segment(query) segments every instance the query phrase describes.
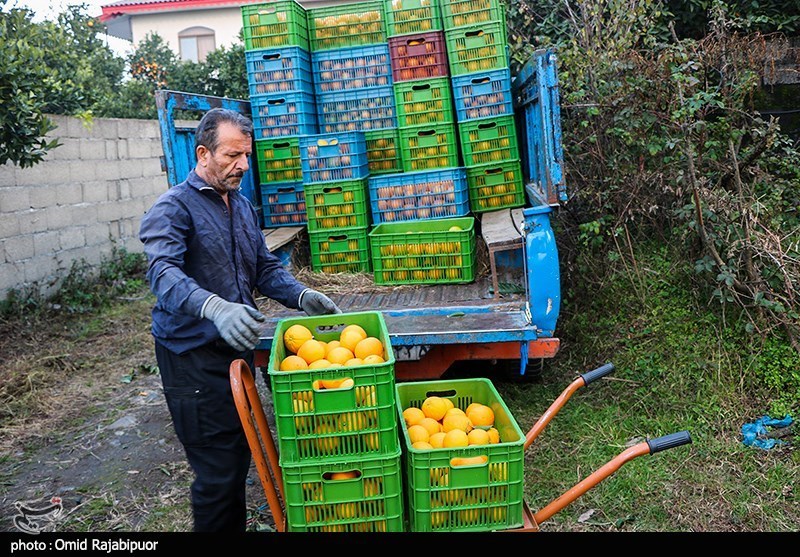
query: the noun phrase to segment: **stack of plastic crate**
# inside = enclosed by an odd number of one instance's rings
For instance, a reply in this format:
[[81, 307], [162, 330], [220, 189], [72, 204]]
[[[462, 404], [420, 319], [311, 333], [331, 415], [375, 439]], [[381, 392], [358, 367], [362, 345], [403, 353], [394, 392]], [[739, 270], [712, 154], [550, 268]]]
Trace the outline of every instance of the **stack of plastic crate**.
[[401, 170], [399, 139], [392, 86], [392, 75], [386, 31], [386, 21], [382, 0], [369, 0], [335, 6], [308, 9], [308, 18], [312, 63], [320, 133], [359, 131], [365, 132], [370, 174], [397, 172]]
[[[292, 532], [398, 532], [404, 530], [401, 450], [395, 399], [395, 359], [386, 325], [380, 312], [369, 311], [334, 315], [282, 319], [277, 323], [268, 368], [274, 408], [288, 530]], [[281, 362], [291, 354], [284, 341], [284, 335], [297, 324], [306, 327], [314, 339], [328, 343], [339, 339], [346, 326], [357, 325], [368, 335], [381, 341], [383, 352], [380, 362], [281, 371]]]
[[467, 173], [471, 211], [477, 213], [512, 207], [521, 207], [524, 203], [524, 188], [511, 94], [511, 80], [508, 56], [505, 12], [502, 0], [442, 0], [442, 15], [455, 108], [460, 148]]
[[312, 266], [313, 270], [328, 273], [343, 272], [347, 273], [370, 272], [370, 258], [367, 234], [370, 221], [367, 183], [369, 172], [365, 133], [358, 131], [306, 135], [300, 138], [299, 145], [307, 212], [307, 222]]
[[299, 136], [317, 132], [316, 116], [307, 27], [306, 10], [294, 0], [279, 0], [273, 2], [241, 6], [247, 73], [255, 139], [255, 154], [259, 177], [265, 227], [296, 226], [306, 223], [305, 203], [299, 152]]

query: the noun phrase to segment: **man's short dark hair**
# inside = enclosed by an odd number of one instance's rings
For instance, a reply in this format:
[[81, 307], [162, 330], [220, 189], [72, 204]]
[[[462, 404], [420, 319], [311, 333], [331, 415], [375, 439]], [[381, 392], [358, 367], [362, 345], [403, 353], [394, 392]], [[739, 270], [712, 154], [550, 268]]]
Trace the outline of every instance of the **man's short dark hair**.
[[233, 110], [222, 108], [213, 108], [204, 114], [199, 123], [195, 131], [195, 142], [196, 146], [203, 145], [213, 153], [218, 146], [218, 128], [221, 123], [226, 122], [232, 124], [237, 127], [241, 133], [248, 135], [252, 137], [253, 133], [253, 126], [252, 121], [240, 113]]

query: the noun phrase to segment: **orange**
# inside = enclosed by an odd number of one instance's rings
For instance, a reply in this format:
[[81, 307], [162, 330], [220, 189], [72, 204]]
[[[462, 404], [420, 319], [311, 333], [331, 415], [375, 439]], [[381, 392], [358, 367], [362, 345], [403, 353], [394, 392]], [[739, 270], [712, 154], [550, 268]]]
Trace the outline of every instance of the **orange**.
[[308, 365], [306, 361], [299, 356], [295, 355], [289, 355], [281, 361], [280, 366], [280, 371], [293, 371], [307, 369]]
[[482, 429], [475, 428], [468, 432], [468, 441], [469, 445], [486, 445], [490, 443], [489, 436], [488, 432]]
[[459, 408], [455, 407], [446, 411], [445, 416], [446, 417], [455, 414], [460, 414], [466, 416], [465, 412]]
[[332, 472], [330, 478], [332, 480], [342, 480], [353, 479], [359, 476], [357, 471], [348, 471], [346, 472]]
[[340, 340], [340, 345], [354, 351], [356, 344], [368, 336], [365, 330], [357, 324], [352, 324], [345, 327], [340, 333], [339, 342]]
[[340, 389], [345, 389], [354, 387], [354, 380], [351, 378], [343, 378], [341, 382], [338, 387]]
[[382, 356], [374, 354], [366, 356], [363, 360], [363, 365], [375, 365], [380, 364], [386, 362]]
[[443, 440], [443, 448], [464, 447], [469, 446], [467, 433], [459, 429], [454, 429], [447, 432]]
[[346, 366], [354, 366], [363, 365], [363, 362], [364, 363], [362, 359], [353, 357], [354, 358], [352, 358], [343, 364]]
[[332, 349], [327, 353], [326, 357], [330, 362], [345, 365], [346, 362], [354, 357], [352, 351], [342, 346], [340, 346]]
[[288, 350], [295, 355], [303, 343], [313, 338], [312, 332], [306, 327], [300, 324], [293, 324], [284, 333], [284, 344], [287, 350]]
[[340, 341], [336, 340], [333, 340], [326, 343], [325, 348], [326, 352], [326, 356], [329, 351], [336, 347], [340, 346]]
[[330, 367], [331, 363], [328, 359], [323, 358], [314, 361], [308, 364], [308, 369], [321, 369], [325, 368]]
[[442, 448], [444, 439], [447, 434], [441, 431], [433, 434], [429, 437], [429, 444], [431, 444], [433, 448]]
[[340, 438], [337, 436], [331, 436], [325, 437], [324, 434], [336, 432], [333, 426], [323, 423], [316, 428], [315, 433], [318, 437], [314, 440], [319, 451], [324, 454], [330, 454], [335, 452], [339, 448]]
[[430, 435], [425, 427], [419, 424], [408, 426], [408, 433], [409, 439], [412, 444], [419, 441], [423, 441], [427, 443], [430, 437]]
[[426, 416], [438, 421], [444, 417], [447, 410], [447, 405], [441, 397], [435, 396], [428, 396], [423, 402], [421, 406], [422, 411], [424, 412]]
[[356, 357], [364, 359], [368, 356], [373, 355], [377, 355], [383, 357], [384, 349], [382, 342], [377, 337], [366, 337], [357, 343], [353, 351]]
[[425, 417], [418, 423], [421, 425], [429, 432], [429, 435], [432, 435], [441, 431], [441, 425], [438, 421], [434, 419], [429, 417]]
[[465, 415], [455, 413], [444, 417], [442, 424], [442, 431], [447, 432], [456, 429], [463, 431], [467, 433], [473, 428], [471, 423]]
[[434, 448], [429, 442], [422, 441], [418, 441], [413, 443], [411, 445], [413, 449], [424, 450], [430, 450]]
[[402, 413], [404, 419], [407, 426], [417, 425], [426, 417], [422, 411], [422, 410], [416, 407], [407, 407]]
[[454, 404], [451, 399], [447, 398], [443, 398], [448, 410], [454, 408]]
[[489, 440], [491, 444], [495, 444], [500, 442], [500, 437], [499, 432], [496, 428], [492, 427], [487, 430], [488, 437], [489, 435]]
[[492, 409], [488, 406], [481, 404], [474, 404], [467, 408], [466, 414], [474, 426], [486, 426], [490, 427], [493, 426], [495, 417]]
[[317, 360], [325, 358], [325, 352], [324, 348], [320, 342], [314, 339], [309, 339], [301, 345], [297, 353], [297, 355], [304, 359], [309, 364]]

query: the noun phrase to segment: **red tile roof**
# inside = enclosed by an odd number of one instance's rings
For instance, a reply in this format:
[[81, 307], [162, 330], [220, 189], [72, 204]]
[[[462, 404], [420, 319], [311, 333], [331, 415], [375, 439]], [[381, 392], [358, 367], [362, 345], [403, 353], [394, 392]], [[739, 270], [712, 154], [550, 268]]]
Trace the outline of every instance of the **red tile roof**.
[[117, 0], [119, 1], [102, 6], [102, 14], [100, 18], [103, 21], [122, 15], [127, 15], [137, 13], [145, 13], [175, 11], [183, 11], [194, 8], [205, 8], [219, 6], [239, 6], [246, 4], [259, 2], [263, 2], [266, 0]]

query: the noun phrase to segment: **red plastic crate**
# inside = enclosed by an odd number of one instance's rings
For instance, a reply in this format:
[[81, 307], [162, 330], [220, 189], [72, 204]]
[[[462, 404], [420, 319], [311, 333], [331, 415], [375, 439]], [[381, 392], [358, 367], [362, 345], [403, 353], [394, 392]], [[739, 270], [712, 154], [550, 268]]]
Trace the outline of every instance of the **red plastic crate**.
[[447, 77], [449, 73], [446, 44], [443, 31], [432, 32], [394, 37], [388, 39], [393, 80], [394, 82], [441, 77]]

